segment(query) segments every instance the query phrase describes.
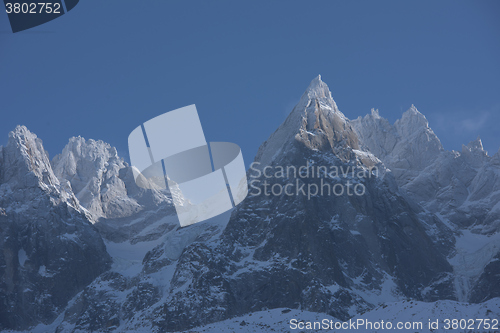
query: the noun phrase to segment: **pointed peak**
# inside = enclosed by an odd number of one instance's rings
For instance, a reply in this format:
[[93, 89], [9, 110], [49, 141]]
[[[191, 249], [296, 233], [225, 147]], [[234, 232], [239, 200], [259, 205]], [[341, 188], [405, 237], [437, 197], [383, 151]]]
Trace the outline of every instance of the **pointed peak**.
[[410, 108], [406, 111], [403, 114], [401, 119], [396, 121], [400, 123], [400, 125], [404, 124], [408, 124], [414, 126], [416, 125], [421, 126], [428, 127], [428, 122], [425, 116], [420, 112], [418, 110], [414, 104], [412, 104]]
[[473, 140], [467, 144], [467, 147], [471, 149], [473, 149], [484, 150], [482, 142], [479, 135], [478, 136], [475, 140]]
[[332, 97], [331, 93], [326, 83], [321, 80], [321, 76], [319, 75], [313, 79], [303, 94], [300, 100], [294, 109], [295, 110], [300, 113], [300, 110], [307, 110], [311, 111], [318, 107], [325, 112], [340, 112], [335, 102]]
[[423, 116], [423, 114], [419, 112], [415, 105], [413, 104], [412, 104], [409, 109], [405, 112], [404, 111], [403, 116], [408, 115], [406, 116], [412, 115], [416, 115]]
[[331, 95], [330, 91], [326, 83], [321, 80], [321, 75], [319, 75], [313, 79], [309, 85], [306, 91], [307, 96], [311, 99], [312, 98], [332, 98]]
[[32, 136], [36, 137], [36, 135], [27, 129], [27, 127], [23, 125], [17, 125], [15, 129], [9, 133], [9, 137], [14, 139], [19, 138], [34, 137]]
[[493, 157], [495, 159], [500, 162], [500, 147]]
[[9, 138], [7, 146], [20, 148], [29, 142], [33, 143], [33, 147], [40, 143], [41, 146], [42, 141], [38, 138], [36, 134], [32, 133], [26, 126], [22, 125], [17, 125], [15, 129], [9, 133]]
[[[8, 173], [3, 175], [3, 181], [10, 181], [19, 182], [20, 186], [41, 186], [44, 188], [48, 188], [47, 186], [58, 184], [58, 181], [54, 175], [51, 167], [48, 155], [43, 146], [42, 140], [24, 126], [17, 125], [14, 130], [9, 133], [9, 139], [4, 151], [4, 162], [7, 166], [5, 170], [10, 169]], [[30, 179], [24, 183], [19, 181], [26, 177]], [[27, 176], [31, 172], [33, 173]]]
[[372, 108], [371, 111], [371, 116], [375, 118], [381, 118], [379, 114], [379, 110], [374, 108]]
[[309, 88], [311, 88], [311, 86], [319, 85], [319, 84], [323, 83], [322, 78], [321, 80], [321, 75], [317, 75], [311, 82]]
[[[30, 131], [26, 126], [22, 125], [17, 125], [15, 129], [9, 133], [9, 140], [7, 146], [14, 147], [12, 148], [24, 150], [27, 144], [33, 148], [38, 148], [42, 147], [42, 142], [37, 136], [37, 135]], [[43, 153], [45, 151], [42, 149]]]
[[118, 155], [116, 148], [101, 140], [86, 139], [81, 136], [76, 136], [69, 139], [69, 141], [63, 149], [62, 153], [57, 155], [52, 159], [52, 163], [55, 167], [56, 174], [59, 174], [65, 170], [61, 170], [65, 168], [73, 172], [75, 168], [74, 161], [77, 160], [84, 160], [88, 162], [95, 162], [96, 169], [98, 169], [103, 167], [102, 163], [108, 163], [110, 159], [117, 160], [118, 164], [122, 163], [122, 159]]
[[69, 139], [69, 142], [81, 142], [85, 143], [86, 142], [85, 138], [84, 138], [80, 135], [78, 136], [74, 136]]
[[488, 155], [487, 151], [484, 150], [480, 137], [479, 136], [474, 140], [473, 140], [466, 145], [462, 145], [462, 155], [466, 157], [467, 158], [472, 158], [473, 162], [473, 164], [480, 165], [484, 159]]

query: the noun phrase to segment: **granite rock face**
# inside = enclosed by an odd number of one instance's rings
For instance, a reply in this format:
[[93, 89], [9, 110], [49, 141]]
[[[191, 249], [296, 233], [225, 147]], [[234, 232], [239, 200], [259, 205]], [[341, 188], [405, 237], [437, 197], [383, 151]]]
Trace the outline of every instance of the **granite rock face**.
[[64, 308], [68, 301], [98, 276], [109, 268], [111, 261], [100, 235], [85, 216], [72, 192], [66, 191], [54, 174], [47, 156], [39, 139], [24, 127], [17, 127], [9, 136], [9, 143], [0, 150], [0, 246], [1, 250], [0, 255], [0, 323], [1, 328], [24, 329], [39, 323], [51, 323]]
[[364, 147], [378, 157], [392, 172], [399, 186], [415, 201], [431, 212], [439, 214], [444, 220], [459, 228], [473, 227], [477, 232], [486, 233], [498, 231], [500, 220], [497, 204], [500, 200], [500, 194], [496, 192], [500, 185], [499, 180], [500, 173], [498, 153], [492, 157], [484, 151], [480, 137], [466, 145], [462, 145], [462, 152], [444, 150], [439, 140], [430, 127], [426, 119], [413, 105], [409, 110], [404, 113], [402, 118], [393, 125], [379, 115], [378, 111], [372, 110], [371, 114], [353, 121], [353, 125]]
[[413, 104], [402, 116], [402, 118], [397, 120], [393, 126], [385, 119], [380, 116], [378, 110], [372, 110], [371, 114], [364, 116], [352, 121], [353, 126], [361, 141], [363, 146], [384, 162], [385, 165], [391, 170], [399, 185], [403, 186], [415, 178], [423, 170], [431, 164], [444, 150], [438, 138], [429, 126], [428, 122], [424, 115], [420, 113]]
[[90, 332], [177, 331], [269, 309], [297, 309], [330, 315], [344, 320], [376, 308], [381, 304], [406, 300], [431, 302], [429, 308], [446, 301], [483, 302], [499, 296], [500, 152], [491, 157], [484, 151], [480, 138], [462, 147], [462, 152], [446, 151], [422, 114], [413, 105], [395, 124], [391, 124], [376, 111], [362, 118], [350, 120], [339, 110], [326, 84], [318, 76], [311, 83], [296, 106], [280, 127], [262, 144], [248, 173], [249, 196], [232, 211], [204, 222], [180, 228], [169, 190], [143, 190], [136, 185], [130, 168], [108, 143], [72, 137], [62, 153], [50, 161], [39, 139], [22, 126], [11, 132], [8, 146], [0, 149], [0, 328], [20, 329], [32, 327], [52, 332]]
[[[379, 159], [368, 151], [361, 151], [358, 145], [360, 141], [348, 119], [338, 110], [327, 87], [318, 77], [312, 83], [290, 115], [260, 148], [249, 174], [250, 195], [233, 213], [221, 237], [209, 247], [199, 241], [186, 248], [179, 259], [184, 264], [178, 265], [172, 283], [180, 291], [172, 290], [175, 296], [154, 315], [167, 319], [157, 323], [161, 330], [178, 330], [201, 324], [200, 313], [206, 322], [216, 321], [267, 308], [285, 307], [326, 313], [341, 319], [347, 319], [357, 313], [366, 311], [381, 302], [407, 298], [430, 301], [455, 298], [451, 266], [446, 258], [453, 250], [454, 239], [452, 232], [436, 217], [409, 201], [399, 189], [394, 178]], [[298, 174], [281, 176], [280, 171], [290, 166], [301, 167], [317, 170], [321, 167], [349, 170], [356, 169], [354, 173], [331, 177], [326, 174], [302, 177]], [[364, 195], [347, 195], [348, 183], [364, 185]], [[297, 194], [296, 187], [307, 189], [325, 188], [323, 195]], [[346, 189], [344, 195], [326, 194], [326, 184]], [[293, 188], [294, 195], [274, 195], [271, 189], [286, 188]], [[371, 174], [374, 164], [383, 170], [383, 178]], [[268, 183], [266, 195], [264, 182]], [[175, 276], [182, 276], [180, 283]], [[186, 265], [194, 261], [197, 265]]]
[[[459, 301], [481, 301], [498, 296], [495, 285], [500, 283], [500, 274], [491, 274], [491, 268], [496, 266], [496, 258], [500, 252], [500, 241], [497, 236], [500, 232], [500, 152], [491, 157], [486, 152], [479, 137], [466, 145], [462, 145], [462, 151], [447, 151], [443, 149], [437, 137], [429, 126], [424, 116], [413, 105], [393, 126], [376, 111], [362, 118], [355, 119], [353, 125], [360, 138], [361, 145], [375, 154], [393, 174], [402, 192], [412, 201], [418, 204], [426, 211], [433, 214], [451, 230], [459, 241], [454, 253], [449, 259], [453, 266], [455, 285], [455, 293]], [[485, 275], [487, 268], [490, 273]], [[473, 246], [467, 243], [478, 244]]]

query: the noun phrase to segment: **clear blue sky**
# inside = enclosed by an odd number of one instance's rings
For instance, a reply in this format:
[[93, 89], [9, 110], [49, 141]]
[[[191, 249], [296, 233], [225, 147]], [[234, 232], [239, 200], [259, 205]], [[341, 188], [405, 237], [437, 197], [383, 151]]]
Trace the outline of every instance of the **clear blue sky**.
[[312, 79], [319, 73], [329, 86], [341, 111], [351, 119], [378, 107], [381, 115], [393, 122], [413, 103], [427, 117], [446, 148], [456, 150], [479, 135], [492, 156], [500, 146], [500, 1], [203, 1], [107, 0], [103, 1], [82, 1], [69, 14], [29, 31], [11, 34], [6, 13], [0, 13], [0, 144], [7, 143], [7, 134], [18, 124], [24, 124], [42, 139], [51, 157], [60, 152], [71, 135], [108, 141], [127, 159], [127, 138], [130, 131], [143, 122], [159, 114], [194, 103], [197, 107], [208, 141], [232, 141], [242, 146], [246, 164], [251, 162], [259, 146], [283, 121]]

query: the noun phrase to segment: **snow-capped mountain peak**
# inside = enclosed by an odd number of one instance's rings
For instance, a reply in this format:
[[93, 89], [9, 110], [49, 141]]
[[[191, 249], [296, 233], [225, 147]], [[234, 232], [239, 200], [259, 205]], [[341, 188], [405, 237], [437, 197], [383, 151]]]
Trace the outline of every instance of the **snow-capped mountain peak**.
[[420, 113], [414, 104], [413, 103], [407, 111], [407, 113], [415, 114], [420, 115], [424, 115]]
[[321, 75], [319, 75], [313, 79], [303, 95], [300, 101], [307, 100], [312, 100], [316, 99], [325, 104], [330, 106], [335, 109], [337, 109], [336, 103], [333, 99], [329, 88], [326, 83], [321, 80]]
[[479, 168], [487, 161], [488, 157], [487, 151], [484, 150], [480, 137], [479, 136], [474, 140], [473, 140], [466, 145], [462, 145], [462, 150], [461, 155], [471, 166], [475, 168]]
[[[450, 299], [478, 302], [499, 296], [500, 242], [500, 152], [488, 158], [479, 138], [464, 146], [465, 153], [445, 151], [423, 115], [412, 105], [393, 126], [374, 109], [367, 116], [351, 121], [339, 111], [326, 84], [318, 76], [311, 83], [289, 116], [259, 149], [255, 160], [269, 171], [258, 176], [251, 170], [252, 194], [232, 212], [209, 221], [180, 229], [172, 202], [167, 192], [138, 188], [129, 167], [108, 143], [73, 137], [61, 153], [50, 162], [39, 139], [22, 126], [10, 134], [9, 145], [0, 148], [0, 277], [4, 277], [0, 295], [6, 306], [0, 308], [0, 329], [29, 329], [33, 332], [73, 332], [104, 331], [108, 332], [177, 331], [226, 320], [215, 327], [224, 327], [238, 318], [236, 326], [248, 331], [251, 318], [282, 316], [272, 329], [278, 328], [284, 318], [311, 310], [315, 316], [332, 316], [341, 320], [396, 315], [395, 308], [405, 307], [398, 316], [422, 310], [424, 320], [438, 308], [455, 312], [455, 304], [414, 302]], [[279, 176], [278, 167], [288, 170], [306, 165], [345, 170], [357, 166], [368, 166], [369, 161], [385, 171], [382, 177], [328, 176], [318, 173]], [[476, 307], [484, 319], [497, 315], [498, 299]], [[334, 193], [340, 187], [346, 189], [353, 182], [363, 185], [363, 194]], [[65, 204], [64, 193], [74, 198], [74, 206]], [[195, 330], [215, 331], [212, 325]], [[372, 314], [364, 312], [381, 304]], [[448, 314], [436, 311], [436, 319]], [[322, 192], [308, 193], [316, 187]]]
[[6, 288], [0, 287], [0, 297], [7, 306], [0, 307], [0, 328], [9, 327], [25, 328], [40, 322], [50, 322], [56, 318], [63, 306], [84, 287], [109, 268], [110, 259], [99, 233], [89, 223], [72, 191], [62, 185], [55, 175], [41, 141], [24, 126], [17, 126], [14, 131], [10, 132], [8, 144], [0, 150], [0, 231], [1, 262], [0, 275]]
[[430, 128], [428, 121], [424, 115], [418, 111], [418, 109], [412, 104], [410, 108], [405, 112], [403, 113], [402, 118], [395, 122], [395, 126], [399, 134], [404, 137], [407, 137], [420, 131], [428, 131], [430, 135], [437, 138]]
[[372, 108], [371, 111], [371, 116], [375, 119], [381, 119], [381, 117], [379, 113], [379, 110], [374, 108]]
[[497, 160], [500, 165], [500, 148], [495, 154], [494, 156], [493, 154], [493, 158], [496, 162]]
[[308, 121], [309, 127], [313, 124], [315, 124], [314, 119], [318, 114], [319, 111], [326, 116], [330, 113], [337, 113], [343, 120], [347, 119], [339, 110], [333, 98], [330, 90], [326, 83], [321, 80], [321, 76], [319, 75], [313, 79], [306, 90], [292, 113], [297, 109], [301, 113], [303, 117], [307, 115], [313, 118]]
[[[3, 166], [4, 171], [1, 178], [2, 184], [14, 179], [19, 183], [27, 185], [26, 180], [31, 179], [35, 182], [30, 185], [58, 186], [59, 182], [55, 176], [50, 165], [49, 157], [42, 145], [42, 141], [34, 134], [29, 131], [25, 126], [17, 126], [13, 131], [9, 133], [9, 139], [8, 143], [3, 149], [3, 153], [0, 161]], [[35, 175], [35, 179], [27, 175]]]
[[96, 141], [91, 139], [87, 140], [81, 137], [72, 137], [61, 153], [54, 157], [51, 163], [55, 174], [68, 190], [74, 192], [80, 203], [90, 214], [94, 222], [101, 218], [112, 218], [128, 216], [143, 209], [142, 206], [154, 206], [160, 202], [166, 201], [167, 197], [158, 191], [145, 191], [137, 187], [134, 181], [129, 168], [122, 158], [118, 156], [116, 148], [100, 140]]
[[269, 164], [284, 151], [290, 152], [297, 148], [298, 143], [300, 148], [304, 146], [308, 149], [318, 151], [332, 151], [345, 161], [352, 158], [351, 150], [359, 148], [358, 139], [349, 121], [338, 108], [327, 85], [321, 79], [319, 74], [310, 84], [293, 110], [282, 124], [259, 149], [256, 158], [263, 164]]
[[479, 135], [476, 139], [469, 142], [466, 147], [469, 151], [475, 150], [484, 151], [483, 145], [480, 137]]

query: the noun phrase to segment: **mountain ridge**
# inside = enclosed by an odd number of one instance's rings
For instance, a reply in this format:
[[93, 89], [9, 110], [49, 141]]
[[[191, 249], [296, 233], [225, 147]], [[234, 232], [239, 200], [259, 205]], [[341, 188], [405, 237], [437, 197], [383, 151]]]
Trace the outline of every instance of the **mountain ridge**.
[[[51, 313], [35, 316], [20, 310], [0, 309], [0, 329], [23, 329], [40, 323], [40, 329], [48, 325], [59, 332], [86, 331], [135, 331], [140, 329], [178, 331], [270, 308], [291, 308], [329, 314], [343, 320], [374, 308], [381, 303], [410, 299], [428, 301], [446, 299], [481, 301], [499, 297], [497, 240], [500, 209], [500, 151], [491, 157], [484, 153], [480, 139], [465, 145], [461, 152], [446, 151], [422, 114], [412, 105], [393, 126], [375, 110], [365, 117], [349, 120], [340, 112], [326, 84], [319, 75], [311, 83], [288, 117], [261, 146], [255, 158], [259, 171], [268, 166], [328, 166], [351, 167], [366, 171], [375, 166], [380, 169], [380, 177], [308, 177], [282, 178], [250, 177], [261, 184], [267, 180], [271, 186], [347, 186], [348, 182], [364, 185], [365, 195], [250, 196], [232, 212], [186, 228], [180, 229], [168, 191], [144, 190], [137, 187], [129, 167], [108, 143], [72, 137], [62, 153], [49, 160], [40, 140], [23, 126], [12, 133], [13, 142], [0, 149], [0, 239], [5, 247], [7, 236], [21, 241], [8, 247], [14, 255], [10, 257], [0, 254], [0, 263], [10, 263], [10, 271], [0, 266], [1, 282], [12, 273], [27, 277], [33, 287], [42, 279], [57, 279], [59, 268], [71, 279], [61, 263], [55, 265], [35, 257], [37, 251], [49, 253], [59, 246], [66, 250], [68, 241], [93, 249], [96, 262], [89, 278], [61, 297]], [[21, 220], [27, 225], [39, 223], [40, 205], [32, 207], [41, 193], [45, 193], [43, 203], [56, 217], [52, 224], [62, 226], [42, 244], [25, 245], [32, 235], [9, 231]], [[21, 292], [11, 293], [3, 287], [7, 299], [17, 305], [26, 300]], [[69, 262], [80, 255], [72, 249], [63, 257]], [[84, 231], [72, 233], [65, 229], [68, 223]], [[14, 321], [5, 319], [16, 310], [20, 316]], [[27, 285], [17, 280], [10, 284], [23, 289]], [[32, 300], [50, 291], [41, 290]]]

